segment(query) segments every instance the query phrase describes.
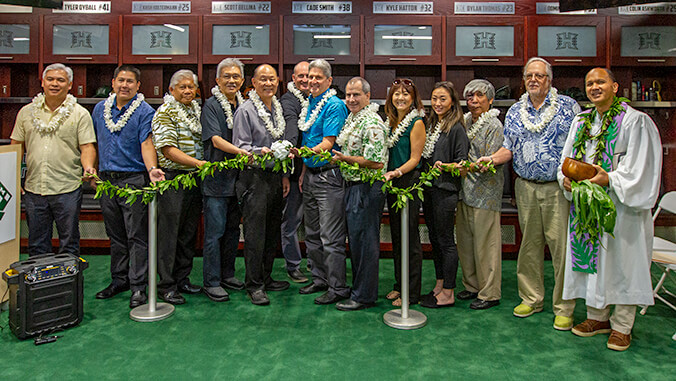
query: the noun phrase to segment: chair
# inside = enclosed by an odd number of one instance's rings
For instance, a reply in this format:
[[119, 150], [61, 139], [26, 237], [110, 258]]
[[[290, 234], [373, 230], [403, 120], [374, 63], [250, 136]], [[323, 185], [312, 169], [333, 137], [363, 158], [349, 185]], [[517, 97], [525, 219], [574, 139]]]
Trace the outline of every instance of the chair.
[[[658, 299], [676, 311], [676, 306], [657, 293], [661, 291], [673, 297], [676, 296], [664, 287], [664, 282], [668, 276], [676, 284], [676, 280], [671, 271], [676, 271], [676, 243], [658, 237], [654, 237], [653, 244], [653, 254], [652, 261], [662, 270], [662, 274], [658, 282], [653, 291], [654, 298]], [[663, 196], [653, 216], [653, 222], [656, 220], [661, 210], [664, 209], [672, 213], [676, 214], [676, 191], [671, 191]], [[644, 306], [640, 312], [643, 316], [646, 313], [648, 306]], [[676, 341], [676, 334], [674, 338]]]

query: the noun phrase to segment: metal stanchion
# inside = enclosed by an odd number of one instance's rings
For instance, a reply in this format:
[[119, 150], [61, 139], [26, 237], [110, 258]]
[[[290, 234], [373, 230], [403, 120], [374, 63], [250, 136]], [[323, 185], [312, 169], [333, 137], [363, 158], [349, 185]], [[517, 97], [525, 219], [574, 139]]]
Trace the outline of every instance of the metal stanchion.
[[383, 317], [385, 324], [391, 327], [399, 329], [415, 329], [423, 327], [427, 321], [427, 316], [418, 311], [413, 310], [409, 310], [409, 225], [408, 221], [409, 209], [408, 198], [401, 210], [401, 294], [402, 308], [389, 311]]
[[157, 199], [158, 195], [155, 195], [148, 208], [148, 225], [149, 229], [148, 256], [148, 279], [149, 283], [148, 294], [148, 303], [137, 307], [130, 311], [130, 319], [141, 322], [149, 322], [162, 320], [172, 315], [175, 309], [173, 305], [166, 303], [157, 303]]

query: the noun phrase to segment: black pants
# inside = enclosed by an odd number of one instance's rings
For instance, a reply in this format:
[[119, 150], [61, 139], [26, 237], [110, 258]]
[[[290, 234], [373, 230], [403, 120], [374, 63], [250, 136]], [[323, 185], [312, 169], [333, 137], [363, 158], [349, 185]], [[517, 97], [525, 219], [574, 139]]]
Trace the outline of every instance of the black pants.
[[[409, 210], [408, 226], [409, 238], [409, 302], [412, 304], [418, 303], [420, 298], [421, 286], [422, 260], [422, 250], [418, 228], [419, 220], [420, 201], [416, 196], [408, 202]], [[394, 290], [401, 291], [401, 216], [400, 211], [395, 211], [394, 204], [397, 200], [396, 195], [388, 194], [387, 201], [390, 223], [395, 272], [395, 279]], [[393, 180], [393, 185], [402, 188], [407, 187], [417, 182], [420, 174], [419, 170], [415, 170]]]
[[271, 274], [275, 255], [281, 236], [281, 224], [283, 204], [282, 199], [281, 175], [260, 169], [246, 169], [240, 173], [235, 187], [242, 211], [244, 239], [245, 274], [245, 285], [248, 291], [262, 290], [272, 281]]
[[456, 210], [458, 199], [458, 193], [445, 190], [435, 187], [425, 189], [423, 206], [426, 225], [428, 229], [430, 241], [432, 245], [436, 279], [443, 279], [443, 289], [454, 289], [456, 286], [456, 280], [458, 265], [458, 254], [454, 234]]
[[[160, 279], [158, 286], [158, 292], [166, 292], [176, 290], [177, 286], [189, 283], [188, 277], [192, 269], [195, 252], [196, 236], [199, 219], [202, 208], [202, 197], [199, 185], [190, 189], [184, 189], [180, 186], [178, 190], [171, 188], [158, 197], [158, 272]], [[166, 179], [170, 180], [185, 172], [173, 170], [164, 169]]]
[[[129, 285], [133, 291], [145, 290], [147, 282], [148, 234], [147, 206], [138, 199], [134, 204], [127, 204], [125, 198], [115, 197], [111, 198], [104, 194], [100, 200], [106, 232], [110, 240], [110, 257], [111, 261], [110, 270], [113, 284], [118, 286]], [[147, 173], [120, 173], [100, 172], [101, 180], [107, 180], [116, 186], [123, 187], [127, 185], [136, 189], [144, 187], [149, 181]]]

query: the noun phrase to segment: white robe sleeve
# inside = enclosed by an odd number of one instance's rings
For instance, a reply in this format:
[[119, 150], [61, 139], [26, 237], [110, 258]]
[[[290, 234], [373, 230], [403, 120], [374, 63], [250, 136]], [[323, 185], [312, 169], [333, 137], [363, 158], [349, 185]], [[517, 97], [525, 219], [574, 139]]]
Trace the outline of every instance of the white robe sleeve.
[[615, 154], [620, 156], [617, 167], [609, 173], [609, 186], [611, 190], [617, 197], [618, 201], [630, 208], [643, 209], [651, 209], [655, 204], [659, 195], [659, 191], [662, 165], [662, 156], [661, 143], [657, 127], [650, 117], [644, 113], [629, 108], [624, 118], [620, 131], [626, 142], [626, 147], [616, 147]]
[[572, 200], [572, 193], [567, 191], [563, 187], [563, 181], [565, 176], [562, 172], [562, 166], [564, 161], [566, 157], [572, 157], [573, 146], [577, 132], [579, 123], [579, 116], [576, 116], [573, 120], [570, 127], [566, 141], [563, 148], [557, 173], [557, 179], [561, 189], [562, 189], [565, 198], [570, 201]]

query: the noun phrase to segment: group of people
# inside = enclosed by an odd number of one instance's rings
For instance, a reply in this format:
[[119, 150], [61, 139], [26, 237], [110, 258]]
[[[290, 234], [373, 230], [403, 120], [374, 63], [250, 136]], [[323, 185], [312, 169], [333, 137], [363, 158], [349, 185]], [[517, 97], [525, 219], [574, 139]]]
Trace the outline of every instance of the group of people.
[[[264, 63], [254, 70], [249, 94], [241, 94], [245, 70], [239, 59], [226, 58], [218, 66], [212, 96], [199, 107], [197, 76], [188, 69], [173, 73], [164, 102], [155, 112], [139, 91], [141, 72], [126, 64], [115, 69], [110, 97], [96, 105], [91, 115], [70, 94], [73, 70], [61, 64], [48, 65], [42, 76], [43, 92], [19, 112], [11, 140], [25, 147], [27, 167], [24, 196], [29, 233], [29, 254], [51, 253], [51, 228], [55, 220], [60, 240], [60, 252], [79, 253], [78, 215], [82, 198], [81, 177], [95, 175], [118, 186], [145, 187], [149, 182], [171, 179], [205, 165], [242, 155], [274, 153], [295, 158], [290, 173], [273, 172], [273, 163], [216, 171], [192, 189], [170, 188], [158, 197], [158, 298], [173, 304], [185, 304], [184, 293], [202, 293], [218, 303], [229, 299], [228, 291], [245, 289], [253, 305], [269, 305], [268, 292], [289, 289], [289, 283], [271, 278], [275, 253], [281, 241], [289, 278], [297, 283], [310, 280], [302, 271], [297, 229], [304, 220], [306, 249], [312, 281], [299, 289], [300, 294], [322, 293], [313, 300], [348, 312], [375, 306], [378, 295], [380, 223], [385, 202], [389, 211], [396, 281], [386, 298], [396, 306], [401, 306], [401, 218], [396, 195], [382, 193], [383, 181], [365, 182], [361, 172], [383, 173], [383, 179], [402, 189], [418, 182], [422, 171], [437, 167], [442, 173], [424, 191], [424, 200], [414, 197], [409, 203], [409, 302], [430, 308], [452, 307], [456, 299], [471, 300], [470, 309], [483, 310], [501, 303], [501, 241], [500, 214], [504, 181], [502, 165], [511, 160], [517, 176], [515, 190], [522, 240], [516, 269], [521, 302], [512, 313], [521, 319], [542, 311], [545, 295], [543, 273], [545, 244], [549, 247], [555, 274], [553, 294], [554, 328], [585, 336], [611, 332], [607, 347], [622, 351], [629, 346], [636, 306], [653, 304], [649, 273], [652, 230], [650, 210], [658, 198], [661, 167], [660, 141], [656, 126], [649, 117], [617, 99], [618, 85], [610, 69], [594, 68], [584, 77], [587, 96], [595, 106], [583, 114], [577, 102], [552, 88], [552, 67], [546, 60], [534, 56], [524, 67], [523, 76], [526, 92], [508, 111], [503, 125], [492, 105], [496, 91], [491, 83], [482, 79], [471, 80], [460, 93], [451, 82], [437, 82], [431, 94], [431, 114], [426, 116], [421, 95], [412, 80], [397, 77], [390, 86], [384, 108], [385, 121], [378, 113], [380, 106], [371, 103], [371, 84], [359, 76], [347, 81], [344, 101], [335, 96], [331, 65], [323, 59], [297, 63], [285, 94], [277, 99], [279, 80], [275, 68]], [[145, 204], [103, 195], [100, 203], [110, 244], [112, 282], [95, 296], [105, 300], [131, 288], [130, 308], [147, 302], [147, 212]], [[591, 247], [595, 271], [581, 270], [570, 238], [574, 232], [571, 181], [560, 172], [563, 158], [580, 152], [598, 171], [590, 181], [603, 186], [616, 205], [618, 215], [614, 238], [604, 233], [600, 246]], [[421, 204], [432, 245], [436, 282], [427, 295], [422, 293], [422, 250], [418, 226]], [[203, 288], [190, 282], [200, 212], [204, 214]], [[235, 263], [242, 221], [245, 268], [244, 283], [235, 277]], [[588, 319], [574, 327], [573, 314], [576, 298], [586, 299]], [[333, 154], [331, 162], [299, 157], [299, 147]], [[353, 284], [346, 283], [346, 237], [349, 244]], [[462, 267], [463, 291], [456, 293], [458, 264]], [[462, 113], [461, 93], [470, 112]], [[487, 163], [494, 163], [496, 172], [487, 171]], [[611, 317], [609, 305], [617, 305]]]

